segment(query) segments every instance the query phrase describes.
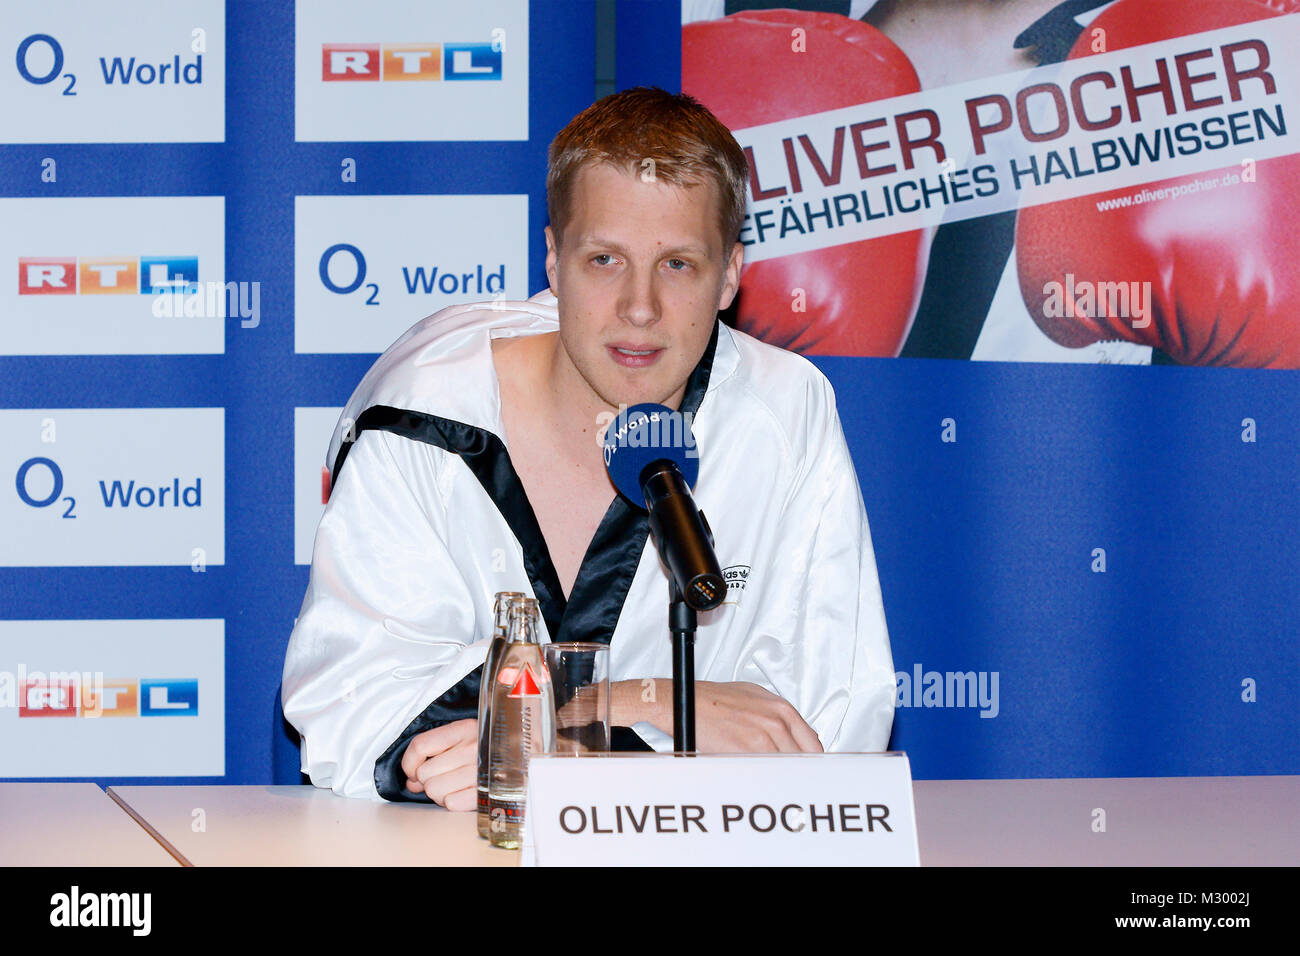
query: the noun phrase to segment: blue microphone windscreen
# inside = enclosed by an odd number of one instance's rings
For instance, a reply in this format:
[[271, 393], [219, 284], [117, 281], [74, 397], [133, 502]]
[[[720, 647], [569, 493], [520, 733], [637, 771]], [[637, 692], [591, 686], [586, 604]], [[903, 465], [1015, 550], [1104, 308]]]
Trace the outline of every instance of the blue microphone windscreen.
[[604, 441], [605, 462], [612, 481], [621, 494], [639, 507], [644, 507], [645, 501], [640, 483], [640, 475], [645, 466], [659, 459], [667, 459], [677, 465], [689, 487], [695, 487], [699, 469], [698, 450], [690, 424], [691, 416], [654, 403], [643, 403], [623, 409], [608, 426]]

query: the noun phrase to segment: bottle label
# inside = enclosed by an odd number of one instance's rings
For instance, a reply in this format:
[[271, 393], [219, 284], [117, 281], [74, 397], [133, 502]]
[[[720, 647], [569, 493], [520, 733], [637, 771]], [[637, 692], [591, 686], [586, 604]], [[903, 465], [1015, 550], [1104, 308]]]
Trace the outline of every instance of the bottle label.
[[529, 663], [526, 662], [518, 671], [511, 686], [508, 696], [513, 699], [541, 696], [541, 691], [538, 685], [536, 677]]
[[523, 823], [525, 803], [521, 801], [492, 800], [490, 814], [490, 827], [492, 831], [497, 833], [506, 832], [507, 828], [517, 827]]

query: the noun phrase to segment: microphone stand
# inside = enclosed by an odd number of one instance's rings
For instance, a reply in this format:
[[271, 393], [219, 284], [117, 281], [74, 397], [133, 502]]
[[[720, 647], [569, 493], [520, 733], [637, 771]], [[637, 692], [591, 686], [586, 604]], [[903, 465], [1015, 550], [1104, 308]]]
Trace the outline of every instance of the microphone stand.
[[675, 576], [670, 574], [670, 595], [669, 624], [673, 646], [673, 728], [674, 750], [678, 752], [693, 753], [695, 749], [694, 643], [697, 624], [697, 612], [685, 601], [677, 584]]
[[649, 527], [670, 583], [669, 627], [673, 644], [674, 752], [693, 753], [696, 749], [695, 728], [694, 644], [697, 626], [697, 608], [688, 602], [679, 583], [684, 578], [697, 605], [706, 609], [714, 608], [725, 598], [726, 586], [714, 552], [713, 534], [703, 513], [695, 508], [687, 485], [678, 467], [670, 460], [659, 459], [643, 467], [639, 479], [648, 514]]

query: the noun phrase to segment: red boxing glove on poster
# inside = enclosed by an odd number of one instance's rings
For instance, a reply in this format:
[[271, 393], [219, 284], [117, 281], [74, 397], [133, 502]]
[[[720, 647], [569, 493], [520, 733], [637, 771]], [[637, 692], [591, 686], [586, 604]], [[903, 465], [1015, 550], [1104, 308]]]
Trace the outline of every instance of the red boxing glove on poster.
[[[1300, 173], [1300, 155], [1261, 160], [1253, 166], [1254, 180], [1103, 211], [1098, 203], [1146, 190], [1168, 189], [1245, 172], [1241, 165], [1022, 209], [1017, 217], [1016, 256], [1022, 297], [1034, 321], [1053, 341], [1072, 348], [1114, 338], [1158, 348], [1183, 365], [1300, 368], [1300, 195], [1294, 185]], [[1122, 0], [1099, 15], [1075, 44], [1069, 59], [1090, 56], [1094, 31], [1102, 29], [1107, 52], [1300, 11], [1300, 0]], [[1110, 314], [1114, 302], [1100, 295], [1093, 300], [1049, 302], [1049, 289], [1092, 293], [1099, 283], [1125, 283], [1143, 293], [1145, 314], [1136, 315], [1132, 302]]]
[[[688, 24], [682, 30], [682, 88], [708, 106], [729, 129], [736, 130], [916, 92], [921, 88], [915, 70], [904, 53], [873, 26], [840, 15], [788, 10], [743, 12], [716, 20]], [[750, 263], [743, 270], [737, 308], [738, 328], [772, 344], [809, 355], [894, 356], [899, 352], [914, 317], [924, 279], [929, 233], [918, 230]]]

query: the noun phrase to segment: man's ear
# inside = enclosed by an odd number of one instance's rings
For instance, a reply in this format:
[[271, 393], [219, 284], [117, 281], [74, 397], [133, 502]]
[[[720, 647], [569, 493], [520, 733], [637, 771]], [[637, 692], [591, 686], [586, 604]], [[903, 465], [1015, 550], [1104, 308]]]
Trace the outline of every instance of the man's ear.
[[558, 298], [557, 264], [558, 252], [558, 246], [551, 226], [547, 225], [544, 232], [547, 248], [545, 267], [551, 292]]
[[736, 241], [731, 251], [724, 269], [724, 282], [718, 305], [718, 311], [726, 310], [731, 304], [738, 290], [743, 262], [744, 245]]

